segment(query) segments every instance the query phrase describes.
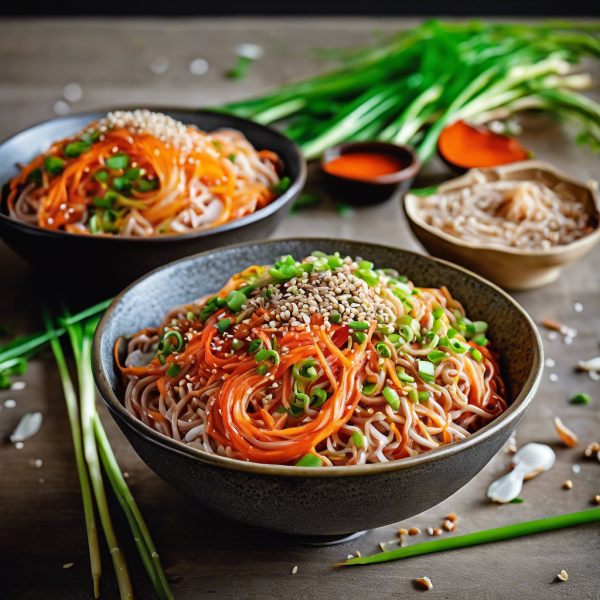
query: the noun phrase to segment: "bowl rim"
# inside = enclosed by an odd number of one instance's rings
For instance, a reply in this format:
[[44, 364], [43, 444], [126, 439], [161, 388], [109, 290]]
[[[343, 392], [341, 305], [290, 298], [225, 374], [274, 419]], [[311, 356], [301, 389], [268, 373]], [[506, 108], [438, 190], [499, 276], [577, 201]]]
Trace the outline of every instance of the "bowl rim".
[[[258, 128], [267, 130], [287, 143], [300, 161], [300, 170], [297, 178], [284, 193], [268, 205], [248, 215], [212, 228], [203, 229], [181, 234], [172, 234], [146, 238], [126, 237], [90, 236], [97, 243], [108, 243], [117, 241], [125, 244], [174, 243], [178, 240], [184, 242], [194, 239], [208, 237], [231, 231], [243, 226], [250, 225], [264, 218], [271, 216], [284, 206], [304, 188], [307, 175], [307, 163], [298, 145], [289, 138], [272, 127], [254, 122], [238, 116], [222, 113], [222, 116], [242, 124], [250, 124]], [[106, 113], [118, 110], [136, 110], [125, 107], [82, 112], [61, 116], [39, 122], [23, 129], [0, 142], [0, 149], [6, 144], [35, 128], [51, 123], [87, 117], [93, 120]], [[0, 220], [4, 220], [8, 226], [18, 226], [28, 232], [38, 234], [44, 234], [59, 239], [64, 236], [81, 238], [86, 236], [82, 234], [46, 229], [13, 219], [0, 211]], [[206, 114], [217, 115], [221, 114], [216, 110], [173, 107], [148, 107], [148, 110], [169, 113], [184, 113], [202, 115]], [[8, 182], [0, 182], [0, 187], [4, 187]]]
[[[362, 183], [379, 186], [384, 185], [396, 184], [416, 176], [422, 166], [421, 162], [414, 148], [408, 144], [398, 144], [376, 140], [367, 140], [363, 141], [358, 141], [340, 142], [330, 147], [324, 151], [319, 160], [320, 168], [327, 176], [356, 184]], [[401, 150], [410, 155], [411, 161], [407, 166], [396, 172], [371, 178], [352, 178], [328, 172], [324, 167], [333, 160], [345, 154], [352, 153], [352, 148], [359, 148], [362, 147], [375, 149], [381, 148], [380, 154], [386, 154], [395, 156], [397, 150]], [[387, 147], [388, 151], [384, 151]]]
[[600, 238], [600, 198], [597, 190], [590, 183], [586, 184], [571, 177], [548, 162], [539, 160], [527, 160], [493, 167], [468, 169], [463, 175], [443, 182], [434, 193], [438, 193], [439, 188], [443, 192], [454, 184], [467, 179], [472, 171], [501, 173], [529, 169], [535, 169], [549, 173], [569, 183], [586, 189], [590, 192], [593, 204], [597, 214], [597, 223], [595, 229], [590, 233], [566, 245], [555, 246], [547, 250], [532, 250], [526, 251], [516, 248], [497, 245], [472, 242], [453, 236], [425, 222], [417, 212], [416, 205], [421, 198], [428, 197], [407, 192], [401, 200], [404, 210], [410, 221], [435, 236], [453, 245], [473, 250], [486, 250], [519, 257], [550, 257], [562, 254], [572, 250], [584, 249], [597, 243]]
[[[463, 439], [413, 457], [409, 457], [385, 463], [345, 466], [336, 466], [319, 469], [286, 465], [274, 465], [249, 462], [207, 453], [160, 434], [129, 413], [113, 391], [104, 369], [100, 349], [105, 326], [123, 297], [143, 280], [160, 271], [185, 261], [191, 261], [215, 253], [212, 249], [164, 265], [142, 276], [117, 295], [102, 317], [94, 335], [92, 350], [92, 366], [95, 383], [105, 404], [116, 419], [153, 444], [197, 461], [205, 465], [253, 474], [290, 477], [336, 477], [369, 476], [422, 465], [471, 447], [489, 438], [505, 427], [518, 422], [532, 401], [539, 386], [543, 372], [543, 344], [538, 330], [528, 313], [506, 292], [484, 278], [464, 268], [447, 261], [382, 244], [364, 242], [374, 247], [392, 251], [400, 250], [405, 253], [429, 260], [472, 277], [493, 290], [507, 301], [524, 317], [532, 332], [533, 348], [533, 359], [532, 368], [520, 392], [504, 413], [477, 432]], [[224, 246], [217, 251], [249, 246], [288, 242], [328, 242], [333, 244], [346, 241], [333, 238], [298, 237], [262, 240]]]

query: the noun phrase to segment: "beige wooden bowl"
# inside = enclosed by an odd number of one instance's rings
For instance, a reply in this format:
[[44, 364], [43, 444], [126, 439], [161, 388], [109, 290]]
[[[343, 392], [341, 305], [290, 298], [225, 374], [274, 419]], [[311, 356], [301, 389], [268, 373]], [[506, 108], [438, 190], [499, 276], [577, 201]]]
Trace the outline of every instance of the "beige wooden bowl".
[[550, 283], [556, 280], [565, 266], [589, 252], [600, 238], [599, 216], [600, 206], [596, 182], [584, 183], [575, 180], [544, 161], [526, 161], [493, 168], [472, 170], [460, 177], [441, 184], [436, 193], [448, 192], [473, 184], [476, 180], [476, 172], [483, 173], [487, 181], [508, 180], [532, 180], [541, 182], [551, 188], [560, 183], [568, 185], [576, 198], [583, 202], [589, 214], [593, 232], [567, 245], [554, 247], [549, 250], [525, 250], [468, 242], [444, 232], [426, 223], [419, 215], [419, 208], [425, 197], [408, 193], [404, 196], [403, 205], [411, 228], [414, 234], [431, 255], [459, 264], [484, 276], [506, 289], [519, 290], [536, 288]]

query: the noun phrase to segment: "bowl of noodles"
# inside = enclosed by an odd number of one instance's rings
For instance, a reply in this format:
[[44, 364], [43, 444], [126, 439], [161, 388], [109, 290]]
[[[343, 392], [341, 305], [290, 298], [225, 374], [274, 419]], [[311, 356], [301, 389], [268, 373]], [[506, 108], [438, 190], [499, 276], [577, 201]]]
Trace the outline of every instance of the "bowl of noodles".
[[530, 160], [491, 168], [473, 169], [462, 176], [444, 183], [429, 195], [406, 194], [402, 201], [411, 228], [416, 237], [433, 256], [442, 257], [479, 273], [506, 289], [515, 290], [532, 289], [554, 282], [560, 275], [565, 266], [587, 254], [600, 240], [600, 204], [597, 182], [579, 182], [546, 162]]
[[386, 246], [338, 240], [294, 239], [244, 244], [180, 260], [146, 275], [117, 297], [100, 322], [94, 341], [93, 370], [97, 386], [111, 414], [138, 454], [161, 478], [205, 508], [240, 521], [292, 535], [337, 537], [389, 524], [419, 513], [449, 497], [480, 471], [508, 439], [530, 403], [540, 381], [543, 362], [541, 340], [532, 320], [512, 298], [480, 277], [449, 263]]
[[[15, 251], [34, 264], [54, 273], [78, 270], [81, 276], [94, 275], [110, 266], [111, 281], [124, 285], [151, 269], [181, 257], [231, 243], [264, 237], [273, 231], [303, 187], [306, 174], [306, 164], [296, 144], [274, 130], [240, 118], [209, 111], [168, 111], [132, 110], [61, 117], [28, 129], [0, 145], [0, 180], [3, 185], [0, 209], [0, 236]], [[68, 269], [57, 268], [68, 262]]]

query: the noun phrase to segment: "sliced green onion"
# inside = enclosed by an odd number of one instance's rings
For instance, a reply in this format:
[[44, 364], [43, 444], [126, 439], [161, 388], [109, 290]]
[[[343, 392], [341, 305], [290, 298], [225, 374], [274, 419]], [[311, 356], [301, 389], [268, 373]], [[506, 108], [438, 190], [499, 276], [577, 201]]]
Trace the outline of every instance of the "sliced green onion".
[[390, 358], [392, 354], [389, 348], [385, 343], [386, 342], [379, 342], [376, 346], [376, 350], [379, 355], [384, 358]]
[[432, 312], [434, 319], [439, 319], [443, 316], [444, 312], [443, 308], [441, 306], [437, 306]]
[[232, 342], [232, 346], [233, 350], [238, 350], [243, 347], [244, 344], [242, 340], [235, 338]]
[[418, 369], [419, 375], [424, 381], [429, 382], [434, 382], [434, 377], [435, 369], [433, 363], [426, 361], [422, 360], [418, 360]]
[[66, 145], [64, 151], [65, 156], [69, 158], [76, 158], [86, 151], [90, 150], [91, 146], [84, 142], [80, 141], [76, 141]]
[[363, 280], [367, 283], [369, 287], [373, 287], [379, 285], [380, 281], [379, 277], [375, 271], [366, 269], [357, 269], [354, 273], [355, 276]]
[[427, 356], [428, 360], [432, 362], [435, 366], [436, 365], [447, 357], [447, 354], [442, 351], [436, 350], [432, 350], [434, 351], [429, 352]]
[[402, 325], [400, 328], [400, 333], [405, 340], [410, 343], [414, 338], [415, 336], [414, 330], [408, 325]]
[[167, 360], [167, 358], [165, 354], [164, 353], [160, 353], [156, 355], [158, 359], [161, 364], [161, 365], [165, 365]]
[[488, 341], [484, 334], [478, 334], [472, 338], [471, 341], [477, 345], [484, 347], [486, 347]]
[[131, 182], [127, 177], [123, 176], [119, 176], [114, 178], [112, 182], [112, 187], [117, 190], [125, 194], [130, 192], [132, 188]]
[[261, 349], [256, 355], [254, 359], [258, 362], [262, 362], [266, 360], [270, 360], [273, 364], [278, 365], [280, 360], [279, 354], [274, 350]]
[[304, 456], [300, 459], [300, 461], [295, 465], [301, 467], [322, 467], [323, 462], [320, 458], [312, 454], [308, 454]]
[[277, 195], [281, 195], [287, 191], [291, 186], [291, 181], [289, 177], [285, 176], [280, 180], [280, 182], [273, 186], [271, 189], [272, 192]]
[[354, 431], [352, 437], [354, 444], [356, 448], [360, 448], [364, 446], [365, 441], [365, 437], [362, 433], [358, 431]]
[[477, 362], [482, 362], [480, 361], [484, 358], [483, 357], [480, 351], [475, 348], [471, 347], [470, 346], [469, 351], [472, 356]]
[[404, 371], [402, 367], [397, 367], [396, 371], [398, 378], [402, 381], [412, 383], [410, 382], [414, 382], [414, 378], [406, 373]]
[[404, 340], [399, 334], [395, 333], [392, 333], [388, 335], [388, 339], [391, 344], [396, 348], [397, 348], [403, 344]]
[[268, 371], [269, 369], [267, 365], [263, 363], [263, 364], [258, 365], [256, 369], [256, 373], [260, 375], [265, 375]]
[[173, 352], [177, 352], [181, 351], [184, 345], [184, 341], [182, 335], [178, 331], [172, 330], [164, 335], [163, 339], [163, 343], [169, 339], [174, 338], [177, 343], [177, 347], [173, 349]]
[[334, 270], [340, 267], [344, 264], [344, 261], [338, 256], [329, 256], [327, 259], [329, 266], [332, 270]]
[[41, 185], [43, 178], [42, 172], [40, 168], [34, 168], [29, 174], [26, 181], [35, 183], [37, 185]]
[[192, 321], [192, 323], [195, 319], [195, 315], [192, 311], [188, 311], [186, 317], [188, 321]]
[[310, 399], [310, 406], [314, 408], [319, 408], [324, 404], [327, 399], [327, 393], [324, 389], [317, 388], [312, 391]]
[[361, 392], [366, 396], [372, 396], [376, 389], [378, 383], [374, 383], [368, 382], [363, 385]]
[[348, 324], [348, 327], [352, 329], [357, 331], [361, 331], [369, 329], [369, 323], [365, 322], [363, 322], [353, 321]]
[[454, 339], [450, 340], [451, 347], [454, 352], [458, 354], [462, 354], [466, 352], [470, 347], [466, 344], [457, 339]]
[[94, 197], [92, 202], [93, 206], [94, 206], [106, 209], [110, 209], [114, 206], [114, 201], [112, 201], [108, 198], [104, 198]]
[[225, 299], [229, 308], [232, 312], [237, 313], [247, 301], [247, 297], [241, 291], [233, 290], [227, 295]]
[[250, 353], [254, 353], [261, 349], [263, 345], [263, 341], [259, 339], [254, 339], [250, 344], [248, 350]]
[[101, 183], [106, 183], [108, 180], [108, 171], [99, 171], [94, 175], [94, 179], [95, 179]]
[[61, 158], [52, 156], [47, 156], [44, 161], [44, 169], [49, 173], [55, 175], [60, 175], [64, 168], [64, 162]]
[[472, 324], [474, 328], [475, 333], [484, 333], [486, 332], [488, 328], [488, 324], [486, 322], [482, 321], [474, 321]]
[[522, 503], [525, 501], [520, 497], [515, 497], [515, 498], [509, 501], [509, 503]]
[[169, 377], [175, 377], [179, 375], [182, 370], [182, 369], [178, 364], [174, 363], [166, 370], [166, 375]]
[[366, 334], [363, 332], [357, 331], [352, 334], [354, 340], [359, 344], [363, 344], [364, 342], [367, 338]]
[[154, 189], [158, 186], [160, 180], [156, 179], [150, 180], [142, 179], [138, 180], [137, 185], [140, 192], [145, 193]]
[[386, 386], [383, 391], [383, 395], [386, 400], [390, 405], [394, 411], [398, 411], [400, 404], [400, 399], [397, 392]]
[[444, 324], [442, 320], [440, 319], [436, 319], [433, 324], [431, 332], [432, 331], [433, 333], [437, 333], [443, 328]]
[[223, 319], [217, 323], [217, 329], [220, 335], [224, 335], [222, 334], [228, 329], [231, 324], [231, 319], [227, 318], [226, 318], [224, 319]]
[[374, 264], [372, 262], [363, 260], [358, 264], [359, 269], [369, 270], [373, 270], [374, 266]]
[[587, 394], [583, 393], [575, 395], [571, 400], [571, 403], [576, 404], [590, 404], [592, 401], [591, 397]]
[[318, 258], [327, 258], [328, 256], [327, 254], [321, 251], [313, 251], [311, 254], [311, 256]]
[[124, 169], [129, 165], [129, 156], [122, 154], [116, 154], [106, 159], [105, 164], [108, 168], [113, 170]]
[[337, 325], [341, 323], [342, 318], [340, 314], [338, 313], [332, 313], [334, 314], [330, 314], [329, 319], [330, 322]]
[[457, 330], [453, 328], [449, 328], [447, 331], [447, 336], [448, 338], [452, 338], [458, 335], [458, 331]]
[[134, 167], [136, 168], [131, 168], [126, 171], [125, 175], [128, 180], [133, 181], [138, 180], [141, 174], [141, 169], [138, 167]]

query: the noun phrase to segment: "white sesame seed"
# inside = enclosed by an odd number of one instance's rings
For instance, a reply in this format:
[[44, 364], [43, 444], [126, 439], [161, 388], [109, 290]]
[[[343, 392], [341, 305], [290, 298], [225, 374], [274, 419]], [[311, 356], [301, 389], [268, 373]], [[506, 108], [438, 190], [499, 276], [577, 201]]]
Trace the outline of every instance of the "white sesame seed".
[[15, 400], [13, 399], [7, 399], [6, 401], [5, 399], [4, 406], [6, 408], [12, 408], [16, 407], [17, 404]]
[[294, 566], [292, 570], [292, 573], [293, 575], [297, 573], [298, 571], [298, 567], [296, 566]]
[[63, 569], [68, 569], [70, 568], [75, 564], [72, 562], [68, 563], [67, 563], [63, 565]]
[[554, 360], [551, 358], [547, 358], [545, 361], [545, 366], [549, 368], [553, 368], [556, 364]]
[[554, 383], [558, 381], [558, 375], [555, 373], [551, 373], [549, 377], [549, 380]]

